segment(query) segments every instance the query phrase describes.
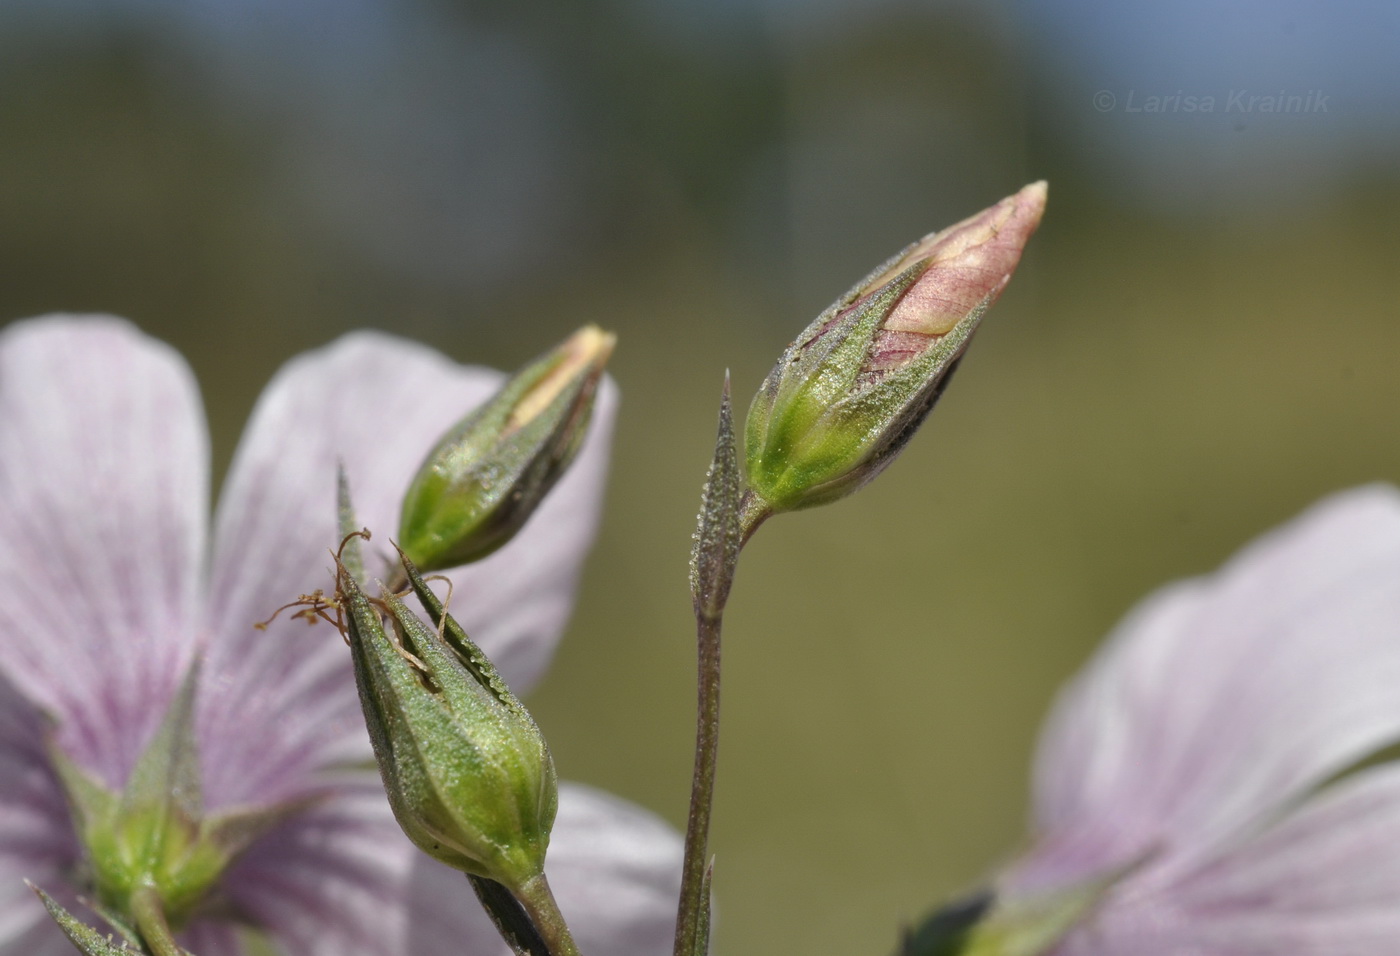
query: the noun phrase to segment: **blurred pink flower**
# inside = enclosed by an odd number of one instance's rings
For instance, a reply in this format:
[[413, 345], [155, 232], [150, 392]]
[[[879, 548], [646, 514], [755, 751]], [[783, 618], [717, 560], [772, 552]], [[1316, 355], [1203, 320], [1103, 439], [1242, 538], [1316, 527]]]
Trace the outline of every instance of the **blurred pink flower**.
[[[0, 606], [0, 956], [66, 956], [74, 950], [21, 881], [26, 877], [71, 901], [82, 852], [42, 744], [47, 717], [57, 746], [113, 788], [122, 784], [195, 654], [203, 654], [197, 728], [207, 809], [263, 805], [321, 791], [329, 796], [261, 838], [225, 873], [219, 887], [228, 907], [296, 956], [454, 956], [506, 952], [463, 877], [422, 856], [400, 835], [375, 774], [346, 649], [334, 631], [283, 618], [261, 633], [252, 627], [280, 604], [329, 583], [327, 548], [334, 546], [336, 463], [345, 460], [361, 522], [379, 532], [366, 558], [380, 557], [397, 525], [398, 501], [425, 453], [450, 424], [493, 391], [500, 373], [456, 365], [428, 348], [382, 334], [359, 332], [287, 363], [261, 396], [225, 481], [210, 536], [208, 446], [200, 399], [189, 369], [174, 351], [117, 319], [56, 317], [19, 323], [0, 333], [0, 576], [11, 590]], [[601, 395], [592, 433], [574, 466], [511, 545], [454, 574], [453, 610], [517, 691], [526, 690], [542, 674], [570, 611], [581, 562], [591, 543], [600, 509], [616, 396], [610, 382]], [[584, 787], [564, 785], [549, 858], [549, 877], [582, 949], [617, 956], [649, 956], [669, 951], [680, 859], [679, 840], [667, 826], [638, 808]], [[212, 915], [194, 920], [181, 938], [199, 956], [242, 954], [233, 923]]]
[[997, 883], [997, 905], [1025, 911], [1037, 900], [1073, 898], [1075, 889], [1107, 883], [1104, 893], [1051, 952], [1057, 956], [1392, 956], [1400, 946], [1400, 764], [1358, 765], [1400, 739], [1400, 492], [1375, 485], [1335, 496], [1250, 545], [1212, 576], [1170, 585], [1138, 606], [1084, 671], [1062, 694], [1040, 744], [1034, 790], [1035, 847]]

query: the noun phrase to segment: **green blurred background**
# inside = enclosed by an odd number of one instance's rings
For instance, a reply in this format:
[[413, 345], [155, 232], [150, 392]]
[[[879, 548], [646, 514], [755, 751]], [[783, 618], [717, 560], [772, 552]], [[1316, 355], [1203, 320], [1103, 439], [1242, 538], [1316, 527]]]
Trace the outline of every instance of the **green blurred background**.
[[[1332, 4], [1187, 1], [1168, 10], [1091, 0], [975, 4], [853, 0], [548, 0], [529, 4], [435, 0], [9, 0], [0, 14], [0, 317], [86, 309], [123, 313], [188, 355], [205, 389], [220, 470], [263, 383], [283, 360], [353, 327], [375, 326], [419, 338], [462, 360], [513, 368], [586, 321], [620, 332], [614, 371], [625, 393], [606, 522], [567, 642], [533, 703], [564, 775], [621, 793], [682, 824], [689, 782], [694, 663], [684, 565], [725, 367], [744, 403], [783, 346], [814, 314], [888, 253], [1041, 177], [1052, 182], [1046, 221], [940, 407], [897, 465], [853, 500], [770, 522], [745, 554], [729, 617], [721, 778], [715, 833], [720, 953], [887, 953], [902, 922], [974, 883], [1019, 846], [1036, 730], [1055, 691], [1135, 600], [1171, 578], [1210, 570], [1246, 540], [1334, 489], [1400, 476], [1400, 242], [1400, 12], [1384, 0]], [[1312, 96], [1312, 107], [1278, 114], [1229, 106], [1235, 92]]]

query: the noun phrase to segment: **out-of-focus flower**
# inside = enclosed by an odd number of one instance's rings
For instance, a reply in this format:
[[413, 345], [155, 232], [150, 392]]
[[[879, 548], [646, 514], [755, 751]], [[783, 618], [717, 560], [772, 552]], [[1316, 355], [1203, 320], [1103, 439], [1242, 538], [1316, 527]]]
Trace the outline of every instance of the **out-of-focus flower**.
[[[239, 925], [259, 927], [288, 952], [310, 956], [428, 956], [504, 952], [505, 946], [459, 874], [419, 854], [398, 830], [374, 771], [347, 653], [340, 641], [284, 616], [262, 633], [252, 627], [291, 596], [327, 586], [328, 547], [337, 540], [336, 469], [344, 461], [361, 521], [374, 528], [393, 528], [402, 495], [424, 453], [463, 413], [500, 387], [499, 373], [455, 365], [433, 351], [389, 336], [360, 332], [287, 364], [263, 394], [235, 456], [209, 536], [207, 439], [196, 387], [179, 355], [117, 319], [54, 318], [17, 324], [0, 335], [0, 576], [11, 583], [12, 598], [0, 603], [0, 955], [67, 956], [73, 949], [22, 882], [26, 876], [70, 905], [88, 888], [82, 852], [44, 740], [105, 787], [120, 790], [163, 718], [192, 660], [203, 659], [194, 707], [203, 805], [212, 814], [308, 800], [311, 804], [260, 837], [230, 864], [184, 926], [181, 941], [200, 956], [237, 956]], [[537, 680], [569, 613], [578, 571], [596, 526], [616, 397], [605, 382], [590, 435], [572, 468], [513, 541], [483, 561], [453, 572], [453, 609], [517, 691]], [[546, 870], [582, 949], [641, 956], [669, 946], [680, 855], [677, 836], [650, 815], [599, 792], [564, 784]], [[383, 574], [387, 555], [370, 547], [369, 572]]]
[[[998, 880], [991, 906], [958, 952], [1029, 956], [1393, 956], [1400, 930], [1400, 764], [1367, 761], [1400, 739], [1400, 492], [1377, 485], [1337, 495], [1252, 544], [1214, 575], [1169, 586], [1139, 606], [1080, 676], [1063, 692], [1041, 741], [1034, 786], [1035, 846]], [[1008, 945], [1016, 932], [1031, 945]]]
[[1044, 212], [1048, 187], [1039, 181], [964, 221], [918, 241], [875, 270], [819, 316], [786, 350], [753, 399], [746, 422], [744, 454], [748, 487], [770, 512], [801, 509], [837, 500], [871, 480], [893, 461], [937, 402], [983, 314], [1005, 288]]

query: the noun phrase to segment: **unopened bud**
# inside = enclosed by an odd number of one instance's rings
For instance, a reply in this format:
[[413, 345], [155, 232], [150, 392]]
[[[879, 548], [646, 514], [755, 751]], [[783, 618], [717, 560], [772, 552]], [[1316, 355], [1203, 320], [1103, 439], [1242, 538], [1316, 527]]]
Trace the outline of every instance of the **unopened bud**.
[[425, 573], [479, 560], [503, 545], [517, 532], [572, 462], [586, 434], [597, 389], [616, 338], [594, 326], [585, 326], [550, 352], [516, 373], [495, 396], [456, 425], [429, 454], [407, 492], [402, 507], [399, 538], [406, 555]]
[[[557, 782], [550, 752], [535, 722], [424, 582], [412, 562], [404, 560], [405, 575], [433, 622], [423, 622], [391, 592], [372, 603], [343, 568], [339, 575], [339, 598], [347, 613], [347, 629], [361, 701], [378, 765], [395, 816], [405, 833], [422, 851], [467, 874], [491, 879], [515, 891], [541, 872], [557, 805]], [[393, 635], [386, 633], [380, 610], [386, 611]]]
[[1038, 225], [1046, 202], [1046, 183], [1037, 182], [975, 216], [917, 242], [879, 268], [819, 316], [785, 352], [753, 400], [746, 423], [745, 448], [747, 486], [775, 512], [809, 507], [842, 498], [870, 480], [894, 459], [935, 404], [984, 313], [1009, 281], [1027, 241]]

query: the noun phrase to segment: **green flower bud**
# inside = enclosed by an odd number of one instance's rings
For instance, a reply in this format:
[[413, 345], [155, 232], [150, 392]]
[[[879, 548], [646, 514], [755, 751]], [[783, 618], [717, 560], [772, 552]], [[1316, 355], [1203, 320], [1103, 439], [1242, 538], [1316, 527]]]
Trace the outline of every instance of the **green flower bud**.
[[405, 553], [425, 573], [476, 561], [505, 544], [522, 526], [569, 465], [585, 438], [597, 387], [617, 339], [592, 325], [582, 328], [549, 353], [517, 372], [492, 399], [459, 422], [430, 453], [405, 495], [398, 538]]
[[[541, 873], [557, 806], [557, 784], [552, 757], [536, 723], [425, 583], [413, 563], [404, 558], [405, 576], [432, 619], [431, 625], [418, 618], [392, 592], [373, 603], [344, 568], [339, 573], [337, 598], [344, 610], [358, 689], [378, 765], [394, 814], [405, 833], [423, 852], [470, 875], [490, 879], [516, 891]], [[386, 632], [381, 611], [391, 624], [392, 636]]]
[[748, 489], [772, 512], [794, 510], [831, 502], [854, 491], [877, 475], [894, 459], [932, 408], [952, 374], [982, 316], [1003, 290], [1044, 210], [1047, 185], [1040, 181], [959, 224], [924, 238], [887, 262], [820, 315], [785, 352], [751, 404], [744, 437]]

